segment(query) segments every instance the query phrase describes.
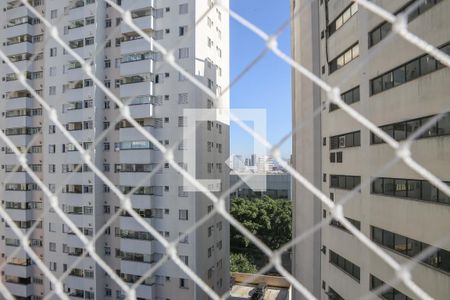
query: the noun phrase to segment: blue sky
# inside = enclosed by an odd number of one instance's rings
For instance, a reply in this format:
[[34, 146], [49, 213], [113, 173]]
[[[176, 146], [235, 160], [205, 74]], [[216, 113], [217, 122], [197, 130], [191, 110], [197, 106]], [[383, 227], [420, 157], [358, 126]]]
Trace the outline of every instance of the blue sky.
[[[270, 142], [274, 144], [291, 131], [291, 67], [273, 54], [269, 53], [231, 88], [231, 108], [267, 108], [267, 136]], [[289, 0], [284, 0], [275, 2], [266, 0], [230, 0], [230, 5], [233, 10], [269, 34], [274, 33], [289, 17]], [[231, 76], [232, 80], [254, 59], [258, 56], [265, 46], [264, 42], [245, 27], [231, 19], [230, 23], [231, 53]], [[247, 155], [252, 154], [253, 140], [250, 136], [237, 126], [232, 124], [231, 129], [231, 153]], [[290, 30], [289, 25], [278, 40], [279, 48], [284, 52], [290, 55]], [[291, 143], [289, 139], [282, 147], [283, 157], [288, 158], [291, 153]]]

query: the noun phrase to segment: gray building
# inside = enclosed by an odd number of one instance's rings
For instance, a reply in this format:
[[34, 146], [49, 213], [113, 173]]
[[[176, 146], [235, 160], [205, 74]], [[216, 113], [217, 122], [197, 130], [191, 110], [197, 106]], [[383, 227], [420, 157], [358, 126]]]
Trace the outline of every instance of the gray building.
[[[92, 72], [122, 101], [128, 104], [131, 116], [147, 131], [168, 148], [173, 148], [175, 162], [188, 170], [196, 170], [194, 175], [200, 179], [220, 180], [222, 189], [227, 191], [229, 180], [224, 161], [229, 157], [229, 138], [228, 123], [214, 120], [199, 122], [196, 139], [198, 160], [188, 165], [185, 155], [183, 131], [186, 124], [184, 109], [229, 108], [229, 95], [225, 94], [218, 100], [210, 98], [165, 61], [153, 41], [173, 51], [177, 63], [218, 96], [229, 83], [229, 19], [223, 9], [214, 6], [211, 0], [176, 0], [172, 1], [128, 0], [114, 1], [131, 14], [134, 23], [152, 38], [150, 43], [122, 21], [122, 14], [101, 0], [33, 0], [29, 3], [57, 28], [62, 40], [83, 59], [92, 60]], [[119, 114], [119, 109], [86, 74], [80, 64], [52, 38], [43, 23], [19, 0], [1, 1], [2, 50], [19, 69], [26, 71], [27, 82], [58, 112], [58, 118], [73, 136], [90, 154], [97, 167], [125, 194], [140, 186], [130, 197], [133, 209], [149, 224], [168, 240], [174, 240], [213, 209], [213, 205], [202, 193], [186, 191], [183, 176], [163, 160], [162, 153]], [[3, 97], [0, 106], [2, 112], [1, 127], [14, 144], [27, 154], [28, 162], [39, 177], [58, 197], [61, 208], [87, 238], [91, 239], [120, 208], [120, 201], [86, 165], [75, 148], [50, 120], [37, 102], [19, 81], [5, 63], [0, 68], [3, 79], [0, 89]], [[24, 233], [47, 211], [30, 237], [30, 245], [58, 279], [70, 268], [63, 280], [64, 291], [72, 299], [123, 299], [126, 295], [90, 255], [86, 255], [84, 245], [56, 213], [49, 211], [49, 203], [33, 181], [21, 168], [15, 170], [15, 154], [2, 143], [0, 180], [2, 184], [0, 194], [3, 207]], [[96, 253], [130, 286], [143, 279], [136, 289], [137, 299], [207, 299], [202, 290], [172, 262], [165, 263], [149, 277], [142, 278], [162, 257], [166, 249], [129, 214], [123, 211], [96, 241]], [[229, 287], [229, 229], [218, 214], [182, 240], [177, 247], [180, 258], [217, 293], [224, 293]], [[2, 282], [16, 299], [41, 300], [54, 288], [23, 250], [15, 252], [20, 245], [17, 236], [2, 222], [1, 258], [9, 258], [2, 272]], [[161, 162], [161, 169], [153, 173]]]
[[[293, 166], [334, 201], [340, 200], [361, 182], [373, 179], [373, 184], [363, 188], [344, 208], [345, 217], [401, 264], [411, 262], [411, 257], [447, 236], [450, 231], [450, 200], [402, 162], [397, 164], [375, 179], [375, 175], [396, 155], [391, 148], [343, 111], [326, 101], [326, 94], [310, 80], [293, 71], [293, 128], [303, 124], [293, 139]], [[392, 27], [378, 16], [350, 1], [330, 0], [320, 1], [292, 0], [292, 11], [299, 10], [292, 23], [292, 53], [295, 60], [331, 85], [340, 87], [344, 101], [398, 141], [403, 140], [433, 116], [449, 109], [450, 71], [415, 46], [397, 36], [387, 37]], [[294, 250], [294, 274], [318, 299], [358, 299], [386, 281], [392, 287], [381, 296], [385, 299], [417, 299], [413, 292], [402, 284], [392, 285], [394, 271], [338, 223], [332, 222], [296, 246]], [[393, 13], [403, 12], [413, 5], [421, 4], [411, 11], [408, 21], [410, 31], [450, 55], [450, 1], [406, 1], [375, 0], [375, 4]], [[450, 115], [448, 114], [416, 140], [412, 148], [412, 157], [443, 181], [450, 181]], [[412, 268], [412, 279], [435, 299], [450, 299], [450, 245], [438, 245], [434, 254]], [[298, 236], [321, 221], [329, 212], [311, 192], [298, 183], [293, 183], [294, 219], [294, 236]], [[310, 118], [317, 111], [321, 112], [315, 119]], [[296, 299], [303, 299], [297, 292]]]
[[230, 198], [240, 197], [249, 198], [260, 197], [266, 195], [275, 199], [291, 199], [291, 176], [288, 174], [269, 174], [265, 175], [255, 174], [247, 180], [245, 176], [250, 174], [230, 174], [230, 186], [232, 186], [241, 180], [245, 180], [240, 187], [230, 194]]

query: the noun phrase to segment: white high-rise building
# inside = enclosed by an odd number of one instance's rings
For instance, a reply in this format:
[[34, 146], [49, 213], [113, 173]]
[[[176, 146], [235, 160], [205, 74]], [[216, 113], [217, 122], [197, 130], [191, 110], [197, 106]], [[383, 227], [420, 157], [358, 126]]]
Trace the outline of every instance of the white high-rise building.
[[[450, 233], [450, 199], [405, 164], [399, 162], [384, 169], [395, 156], [394, 150], [348, 114], [334, 105], [327, 102], [327, 94], [306, 77], [294, 71], [293, 78], [293, 126], [297, 131], [293, 140], [293, 166], [318, 188], [336, 202], [342, 200], [359, 184], [373, 180], [372, 184], [363, 186], [344, 206], [344, 216], [357, 228], [400, 264], [411, 263], [413, 257], [429, 247], [434, 247], [431, 255], [411, 268], [411, 279], [434, 299], [450, 299], [450, 245], [438, 243]], [[292, 21], [292, 51], [294, 59], [332, 86], [338, 86], [345, 102], [396, 140], [402, 142], [437, 114], [446, 113], [443, 118], [419, 135], [412, 145], [411, 154], [418, 163], [445, 182], [450, 182], [450, 116], [449, 112], [450, 70], [411, 43], [392, 33], [391, 25], [370, 10], [358, 6], [356, 1], [345, 0], [294, 0], [291, 9], [299, 12]], [[334, 220], [297, 244], [294, 250], [294, 276], [319, 299], [358, 299], [369, 294], [384, 283], [391, 286], [379, 296], [383, 299], [420, 299], [405, 284], [394, 284], [395, 271]], [[450, 55], [450, 0], [374, 0], [370, 2], [394, 14], [410, 11], [407, 30]], [[297, 237], [330, 216], [330, 211], [307, 189], [295, 181], [293, 187], [294, 216], [293, 235]], [[296, 299], [303, 299], [297, 292]]]
[[[1, 1], [2, 50], [20, 70], [26, 71], [27, 82], [58, 112], [59, 119], [82, 146], [89, 150], [93, 161], [124, 194], [139, 185], [131, 198], [133, 208], [168, 240], [174, 240], [214, 208], [202, 193], [186, 191], [182, 176], [164, 161], [161, 153], [121, 116], [116, 106], [86, 74], [77, 61], [55, 41], [35, 15], [18, 1]], [[31, 0], [31, 4], [58, 28], [61, 39], [83, 58], [91, 61], [93, 72], [119, 98], [130, 105], [131, 116], [166, 147], [173, 147], [175, 160], [188, 171], [195, 169], [196, 179], [221, 179], [221, 191], [226, 190], [230, 182], [225, 162], [229, 154], [229, 124], [214, 120], [197, 122], [195, 166], [188, 164], [183, 156], [189, 143], [182, 139], [186, 124], [184, 109], [229, 108], [228, 93], [218, 101], [212, 99], [164, 61], [154, 44], [146, 41], [122, 21], [120, 13], [101, 0]], [[88, 239], [92, 239], [121, 206], [119, 200], [99, 178], [87, 167], [74, 147], [49, 119], [47, 114], [19, 81], [7, 65], [1, 66], [3, 82], [0, 88], [3, 99], [0, 103], [1, 127], [14, 144], [27, 152], [28, 163], [48, 187], [58, 195], [60, 206]], [[13, 169], [17, 162], [11, 150], [2, 143], [1, 160], [1, 197], [3, 207], [25, 234], [35, 222], [39, 222], [30, 237], [31, 246], [55, 275], [63, 281], [65, 293], [74, 299], [123, 299], [125, 295], [118, 286], [88, 254], [79, 239], [50, 207], [43, 193], [22, 169]], [[172, 50], [177, 63], [216, 94], [229, 85], [229, 21], [226, 13], [213, 5], [212, 0], [179, 0], [165, 1], [143, 0], [116, 0], [117, 4], [131, 13], [134, 23], [165, 48]], [[165, 248], [130, 216], [122, 212], [96, 241], [96, 252], [123, 280], [131, 285], [139, 280], [165, 253]], [[177, 248], [180, 258], [213, 289], [220, 294], [229, 288], [229, 228], [217, 214], [181, 241]], [[23, 250], [13, 253], [20, 245], [17, 237], [3, 221], [0, 227], [2, 238], [0, 245], [3, 260], [9, 260], [2, 272], [2, 282], [17, 299], [39, 300], [52, 291], [52, 285]], [[207, 299], [206, 294], [172, 261], [165, 263], [136, 288], [138, 299]]]

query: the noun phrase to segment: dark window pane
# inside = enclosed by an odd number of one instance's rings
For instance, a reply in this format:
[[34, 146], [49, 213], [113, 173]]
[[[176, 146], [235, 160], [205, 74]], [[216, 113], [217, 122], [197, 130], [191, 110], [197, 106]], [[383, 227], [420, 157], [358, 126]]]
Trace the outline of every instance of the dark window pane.
[[403, 84], [406, 80], [405, 67], [403, 66], [394, 70], [393, 73], [394, 86], [397, 86]]
[[414, 120], [412, 121], [408, 121], [406, 124], [407, 138], [419, 129], [421, 125], [421, 121], [419, 120]]
[[378, 287], [383, 285], [383, 281], [382, 281], [376, 277], [372, 275], [371, 276], [370, 289], [372, 290], [378, 288]]
[[344, 189], [346, 188], [346, 177], [344, 176], [339, 176], [339, 188]]
[[389, 89], [393, 87], [393, 74], [391, 71], [383, 76], [383, 90], [385, 90]]
[[408, 195], [406, 195], [410, 198], [417, 199], [421, 199], [421, 181], [417, 180], [408, 180], [407, 184], [408, 190]]
[[394, 134], [395, 140], [400, 141], [406, 139], [406, 123], [399, 123], [394, 125]]
[[400, 197], [405, 197], [407, 196], [406, 189], [406, 180], [401, 179], [397, 179], [394, 181], [395, 187], [395, 196]]
[[386, 195], [394, 195], [394, 180], [389, 178], [384, 178], [383, 181], [383, 193]]
[[334, 188], [338, 187], [339, 182], [338, 180], [338, 176], [334, 175], [331, 175], [330, 180], [330, 187], [334, 187]]
[[354, 135], [354, 146], [359, 146], [361, 145], [360, 140], [360, 132], [358, 131], [359, 132], [355, 132]]
[[345, 269], [345, 261], [343, 257], [339, 256], [338, 257], [338, 265], [341, 269]]
[[382, 244], [383, 240], [383, 231], [381, 229], [374, 227], [372, 227], [372, 240], [377, 243]]
[[432, 185], [427, 181], [423, 181], [421, 185], [422, 191], [422, 199], [428, 201], [437, 201], [438, 199], [438, 190]]
[[420, 65], [421, 75], [423, 75], [427, 74], [436, 70], [437, 68], [436, 60], [433, 58], [427, 55], [427, 56], [421, 58], [420, 61]]
[[330, 162], [333, 163], [337, 160], [335, 160], [336, 154], [335, 153], [330, 153]]
[[405, 66], [406, 70], [406, 81], [409, 81], [414, 79], [418, 77], [419, 75], [419, 61], [417, 60], [415, 60], [409, 63]]
[[345, 264], [345, 271], [350, 274], [353, 274], [353, 265], [350, 261], [346, 261]]
[[353, 136], [352, 132], [351, 134], [347, 134], [345, 137], [345, 147], [353, 147], [354, 145]]
[[371, 32], [370, 37], [370, 45], [372, 46], [378, 43], [381, 39], [381, 32], [380, 28], [378, 28]]
[[406, 254], [407, 247], [406, 244], [406, 237], [399, 235], [395, 235], [395, 250], [401, 253]]
[[391, 24], [387, 22], [383, 24], [380, 29], [381, 33], [381, 39], [383, 39], [388, 35], [391, 30]]
[[448, 113], [438, 121], [437, 132], [438, 135], [449, 135], [450, 133], [450, 113]]
[[374, 180], [372, 184], [372, 193], [377, 194], [382, 194], [383, 192], [383, 182], [382, 178], [378, 178]]
[[356, 266], [355, 264], [353, 267], [353, 276], [359, 280], [360, 280], [360, 267]]
[[354, 178], [351, 176], [346, 176], [346, 189], [353, 189], [354, 185]]
[[[428, 128], [421, 136], [423, 138], [429, 137], [433, 137], [437, 135], [437, 124], [435, 124]], [[426, 118], [421, 119], [421, 126], [423, 126], [432, 118], [430, 117]]]
[[383, 231], [383, 245], [390, 248], [394, 249], [394, 234], [388, 231]]
[[357, 88], [353, 89], [352, 93], [353, 95], [353, 103], [360, 101], [360, 90], [358, 86]]
[[383, 90], [382, 87], [382, 77], [380, 77], [372, 80], [372, 94], [376, 94], [381, 92]]
[[450, 272], [450, 252], [449, 252], [445, 250], [439, 250], [439, 256], [440, 264], [440, 268], [445, 271]]
[[406, 295], [403, 294], [396, 290], [394, 290], [394, 300], [407, 300]]
[[[443, 192], [439, 190], [438, 192], [438, 196], [439, 202], [443, 203], [450, 204], [450, 197], [449, 197]], [[446, 184], [450, 185], [449, 183]]]
[[385, 292], [382, 294], [382, 298], [386, 299], [387, 300], [394, 300], [393, 291], [393, 289], [391, 288], [389, 289]]
[[421, 245], [423, 244], [420, 242], [415, 240], [409, 239], [408, 240], [408, 250], [407, 255], [413, 257], [419, 254], [422, 250]]
[[427, 249], [428, 249], [431, 247], [433, 250], [433, 254], [424, 259], [424, 262], [432, 266], [437, 267], [439, 266], [439, 259], [437, 251], [439, 249], [433, 246], [428, 246]]
[[381, 127], [382, 130], [386, 132], [386, 133], [392, 137], [393, 137], [393, 131], [394, 133], [393, 126], [394, 125], [387, 125], [389, 126], [385, 126]]
[[449, 55], [450, 55], [450, 44], [447, 45], [441, 48], [442, 51]]
[[371, 133], [371, 143], [374, 144], [379, 144], [384, 142], [380, 137], [373, 133]]
[[337, 154], [337, 155], [336, 159], [337, 163], [342, 163], [343, 161], [343, 153], [342, 151], [340, 152], [335, 153]]

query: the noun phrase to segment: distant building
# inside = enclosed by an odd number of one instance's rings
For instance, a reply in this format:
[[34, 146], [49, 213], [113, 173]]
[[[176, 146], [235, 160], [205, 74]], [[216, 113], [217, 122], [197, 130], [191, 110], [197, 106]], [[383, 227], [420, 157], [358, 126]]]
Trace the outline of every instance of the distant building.
[[[249, 181], [245, 181], [248, 183], [243, 183], [237, 190], [230, 194], [230, 198], [239, 197], [260, 197], [266, 195], [276, 199], [291, 199], [291, 176], [288, 174], [270, 174], [266, 175], [254, 174]], [[244, 177], [250, 174], [230, 174], [230, 186], [232, 186], [240, 180], [241, 176]], [[266, 181], [265, 188], [267, 189], [263, 190], [252, 189], [251, 187], [253, 182], [255, 186], [263, 186], [265, 185], [257, 181]]]

